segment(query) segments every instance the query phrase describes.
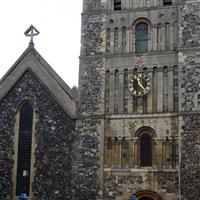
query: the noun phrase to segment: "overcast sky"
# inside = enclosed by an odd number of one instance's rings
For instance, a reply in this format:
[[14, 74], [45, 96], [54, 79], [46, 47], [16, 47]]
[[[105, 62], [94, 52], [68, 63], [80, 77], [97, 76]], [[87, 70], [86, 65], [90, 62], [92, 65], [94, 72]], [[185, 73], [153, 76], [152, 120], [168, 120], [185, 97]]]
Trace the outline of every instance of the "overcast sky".
[[78, 68], [79, 62], [78, 58], [80, 50], [80, 38], [81, 22], [82, 0], [5, 0], [0, 2], [0, 26], [1, 24], [0, 33], [0, 79], [4, 74], [14, 63], [27, 47], [30, 39], [25, 37], [24, 33], [28, 27], [32, 24], [40, 31], [40, 34], [36, 37], [34, 39], [35, 48], [51, 66], [64, 80], [70, 87], [78, 84]]

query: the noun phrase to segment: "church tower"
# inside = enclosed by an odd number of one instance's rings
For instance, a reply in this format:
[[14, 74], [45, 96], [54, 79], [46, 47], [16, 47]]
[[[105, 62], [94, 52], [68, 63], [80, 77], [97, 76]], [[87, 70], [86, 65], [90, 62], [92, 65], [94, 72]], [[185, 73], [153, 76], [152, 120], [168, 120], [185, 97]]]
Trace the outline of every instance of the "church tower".
[[78, 96], [75, 90], [70, 89], [38, 52], [34, 47], [33, 37], [40, 33], [32, 24], [24, 34], [31, 37], [29, 46], [9, 70], [0, 80], [0, 200], [16, 200], [21, 196], [27, 196], [31, 200], [136, 200], [199, 200], [200, 194], [200, 33], [200, 0], [83, 0], [81, 47]]
[[[199, 195], [198, 189], [199, 185], [199, 117], [200, 95], [199, 75], [200, 71], [198, 50], [200, 38], [198, 33], [199, 21], [199, 1], [170, 0], [83, 0], [81, 47], [79, 78], [79, 95], [76, 127], [79, 134], [75, 148], [74, 165], [76, 192], [75, 197], [81, 199], [110, 199], [127, 200], [135, 195], [140, 200], [159, 200], [198, 199]], [[193, 171], [194, 175], [190, 175]]]

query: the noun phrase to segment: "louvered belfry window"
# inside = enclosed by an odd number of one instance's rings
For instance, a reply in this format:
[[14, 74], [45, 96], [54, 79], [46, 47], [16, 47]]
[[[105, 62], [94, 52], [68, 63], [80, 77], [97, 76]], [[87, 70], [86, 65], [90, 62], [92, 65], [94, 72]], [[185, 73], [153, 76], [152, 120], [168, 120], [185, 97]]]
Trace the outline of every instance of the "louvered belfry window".
[[140, 166], [152, 166], [152, 137], [148, 134], [145, 133], [140, 136]]
[[140, 53], [147, 52], [148, 50], [148, 25], [145, 23], [141, 23], [137, 24], [137, 25], [135, 29], [136, 29], [135, 32], [136, 30], [135, 40], [136, 38], [135, 49], [136, 53]]
[[32, 134], [33, 114], [33, 109], [31, 104], [27, 102], [28, 103], [23, 104], [20, 110], [20, 116], [19, 131], [18, 150], [17, 170], [17, 177], [16, 190], [16, 194], [17, 196], [23, 193], [25, 193], [29, 196], [30, 184], [30, 180], [31, 160], [31, 156], [32, 138]]

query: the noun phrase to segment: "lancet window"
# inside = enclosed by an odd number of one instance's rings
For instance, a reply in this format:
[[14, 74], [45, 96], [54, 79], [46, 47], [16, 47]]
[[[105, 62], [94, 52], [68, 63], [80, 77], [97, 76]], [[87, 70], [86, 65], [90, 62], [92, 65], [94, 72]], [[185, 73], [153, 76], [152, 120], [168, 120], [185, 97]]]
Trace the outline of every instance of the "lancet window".
[[31, 161], [31, 156], [32, 138], [32, 134], [33, 114], [33, 108], [31, 104], [27, 102], [21, 106], [20, 111], [19, 133], [18, 146], [18, 150], [17, 169], [17, 173], [16, 190], [16, 194], [17, 196], [23, 193], [29, 195], [30, 185], [30, 181]]

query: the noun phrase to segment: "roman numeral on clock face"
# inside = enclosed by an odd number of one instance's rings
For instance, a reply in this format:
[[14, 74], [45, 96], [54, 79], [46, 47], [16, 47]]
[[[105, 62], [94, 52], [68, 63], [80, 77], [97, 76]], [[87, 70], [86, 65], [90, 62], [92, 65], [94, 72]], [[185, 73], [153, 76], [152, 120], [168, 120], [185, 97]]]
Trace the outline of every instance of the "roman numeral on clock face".
[[128, 83], [129, 89], [129, 90], [133, 96], [142, 96], [148, 94], [148, 93], [150, 90], [151, 85], [150, 78], [148, 75], [141, 73], [137, 74], [134, 74], [130, 80], [129, 81], [129, 85]]

